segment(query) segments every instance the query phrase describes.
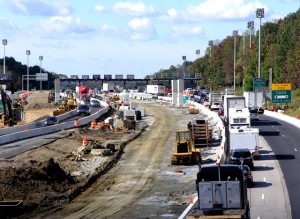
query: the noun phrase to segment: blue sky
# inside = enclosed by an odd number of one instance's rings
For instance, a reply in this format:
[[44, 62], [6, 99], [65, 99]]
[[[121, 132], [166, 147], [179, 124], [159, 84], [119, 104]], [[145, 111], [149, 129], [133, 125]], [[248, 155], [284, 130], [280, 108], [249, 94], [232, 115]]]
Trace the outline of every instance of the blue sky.
[[121, 75], [134, 74], [136, 78], [143, 78], [148, 74], [156, 72], [162, 69], [167, 69], [172, 65], [182, 64], [182, 56], [186, 56], [188, 61], [194, 61], [197, 57], [195, 51], [200, 48], [200, 56], [204, 55], [209, 40], [221, 40], [232, 34], [232, 30], [238, 30], [240, 35], [246, 30], [248, 21], [255, 21], [255, 30], [260, 25], [255, 12], [257, 8], [265, 8], [265, 17], [262, 22], [271, 21], [285, 16], [298, 10], [300, 5], [300, 0], [176, 0], [126, 1], [102, 0], [0, 0], [0, 38], [9, 40], [5, 48], [6, 56], [13, 57], [22, 64], [27, 64], [26, 50], [30, 50], [29, 65], [40, 65], [39, 56], [43, 56], [42, 67], [51, 72], [68, 75], [85, 75], [102, 74]]

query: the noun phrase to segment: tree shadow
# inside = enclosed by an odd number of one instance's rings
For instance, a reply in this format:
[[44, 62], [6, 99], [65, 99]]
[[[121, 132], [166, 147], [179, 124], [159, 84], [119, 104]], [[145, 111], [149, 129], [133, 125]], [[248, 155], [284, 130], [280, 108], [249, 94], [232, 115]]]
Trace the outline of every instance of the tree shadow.
[[[272, 153], [274, 151], [263, 150], [259, 150], [259, 154], [262, 155], [264, 155]], [[259, 158], [258, 157], [258, 159], [259, 159]]]
[[264, 166], [254, 166], [253, 172], [254, 171], [269, 171], [274, 169], [274, 167]]
[[254, 181], [253, 184], [252, 188], [262, 188], [272, 186], [272, 183], [265, 182], [261, 181]]
[[255, 121], [250, 122], [255, 126], [281, 126], [281, 124], [275, 121], [265, 120], [259, 120]]
[[295, 156], [290, 154], [280, 154], [276, 155], [263, 155], [259, 157], [259, 160], [291, 160], [295, 159]]
[[276, 131], [259, 131], [259, 134], [262, 136], [279, 136], [280, 134], [280, 132]]

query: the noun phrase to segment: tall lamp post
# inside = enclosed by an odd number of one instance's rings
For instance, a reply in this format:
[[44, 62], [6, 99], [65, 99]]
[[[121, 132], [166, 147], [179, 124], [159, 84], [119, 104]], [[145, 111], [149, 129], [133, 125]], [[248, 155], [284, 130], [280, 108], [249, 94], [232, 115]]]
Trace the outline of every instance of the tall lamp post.
[[183, 64], [184, 70], [183, 74], [183, 78], [185, 78], [185, 66], [186, 56], [182, 56]]
[[7, 39], [3, 39], [2, 42], [2, 43], [4, 47], [4, 52], [3, 65], [3, 74], [7, 73], [6, 72], [5, 58], [5, 47], [7, 44]]
[[250, 42], [249, 45], [251, 49], [252, 46], [251, 39], [253, 30], [254, 28], [254, 21], [249, 21], [247, 25], [248, 30], [249, 28], [250, 36]]
[[264, 18], [264, 8], [258, 8], [256, 11], [256, 17], [260, 19], [259, 35], [259, 49], [258, 54], [259, 52], [258, 59], [258, 78], [260, 78], [261, 73], [260, 69], [261, 71], [261, 67], [260, 64], [261, 66], [260, 60], [261, 62], [261, 19]]
[[[42, 64], [43, 56], [39, 56], [40, 64], [40, 73], [42, 73]], [[42, 80], [40, 80], [40, 90], [42, 90]]]
[[31, 90], [29, 88], [29, 55], [31, 54], [30, 50], [26, 50], [27, 60], [27, 91]]
[[236, 81], [235, 77], [236, 79], [236, 37], [238, 34], [238, 30], [234, 30], [236, 31], [233, 31], [234, 41], [234, 90], [235, 92]]
[[210, 40], [208, 44], [210, 47], [210, 58], [211, 56], [211, 52], [213, 44], [213, 40]]
[[199, 59], [200, 52], [200, 49], [198, 49], [197, 51], [196, 49], [196, 54]]

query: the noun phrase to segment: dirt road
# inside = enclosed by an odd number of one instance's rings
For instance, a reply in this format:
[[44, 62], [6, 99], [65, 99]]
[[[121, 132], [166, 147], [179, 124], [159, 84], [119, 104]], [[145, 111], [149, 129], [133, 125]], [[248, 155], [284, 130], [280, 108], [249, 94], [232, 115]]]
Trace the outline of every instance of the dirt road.
[[164, 158], [164, 151], [168, 137], [172, 134], [177, 122], [176, 118], [167, 108], [148, 105], [147, 107], [148, 115], [155, 115], [154, 123], [138, 138], [127, 145], [124, 154], [118, 164], [108, 173], [100, 178], [94, 185], [77, 198], [70, 204], [63, 207], [64, 209], [52, 215], [48, 218], [100, 218], [109, 217], [129, 205], [140, 197], [145, 192], [151, 190], [153, 182], [162, 166], [162, 160], [167, 159], [168, 161], [170, 157]]

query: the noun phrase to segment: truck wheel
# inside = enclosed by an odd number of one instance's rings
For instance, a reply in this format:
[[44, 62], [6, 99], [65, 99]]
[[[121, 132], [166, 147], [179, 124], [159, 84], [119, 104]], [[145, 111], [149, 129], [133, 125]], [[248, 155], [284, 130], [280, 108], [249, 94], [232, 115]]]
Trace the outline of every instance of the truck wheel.
[[176, 165], [179, 164], [179, 160], [178, 162], [177, 157], [172, 155], [171, 158], [171, 163], [172, 165]]

